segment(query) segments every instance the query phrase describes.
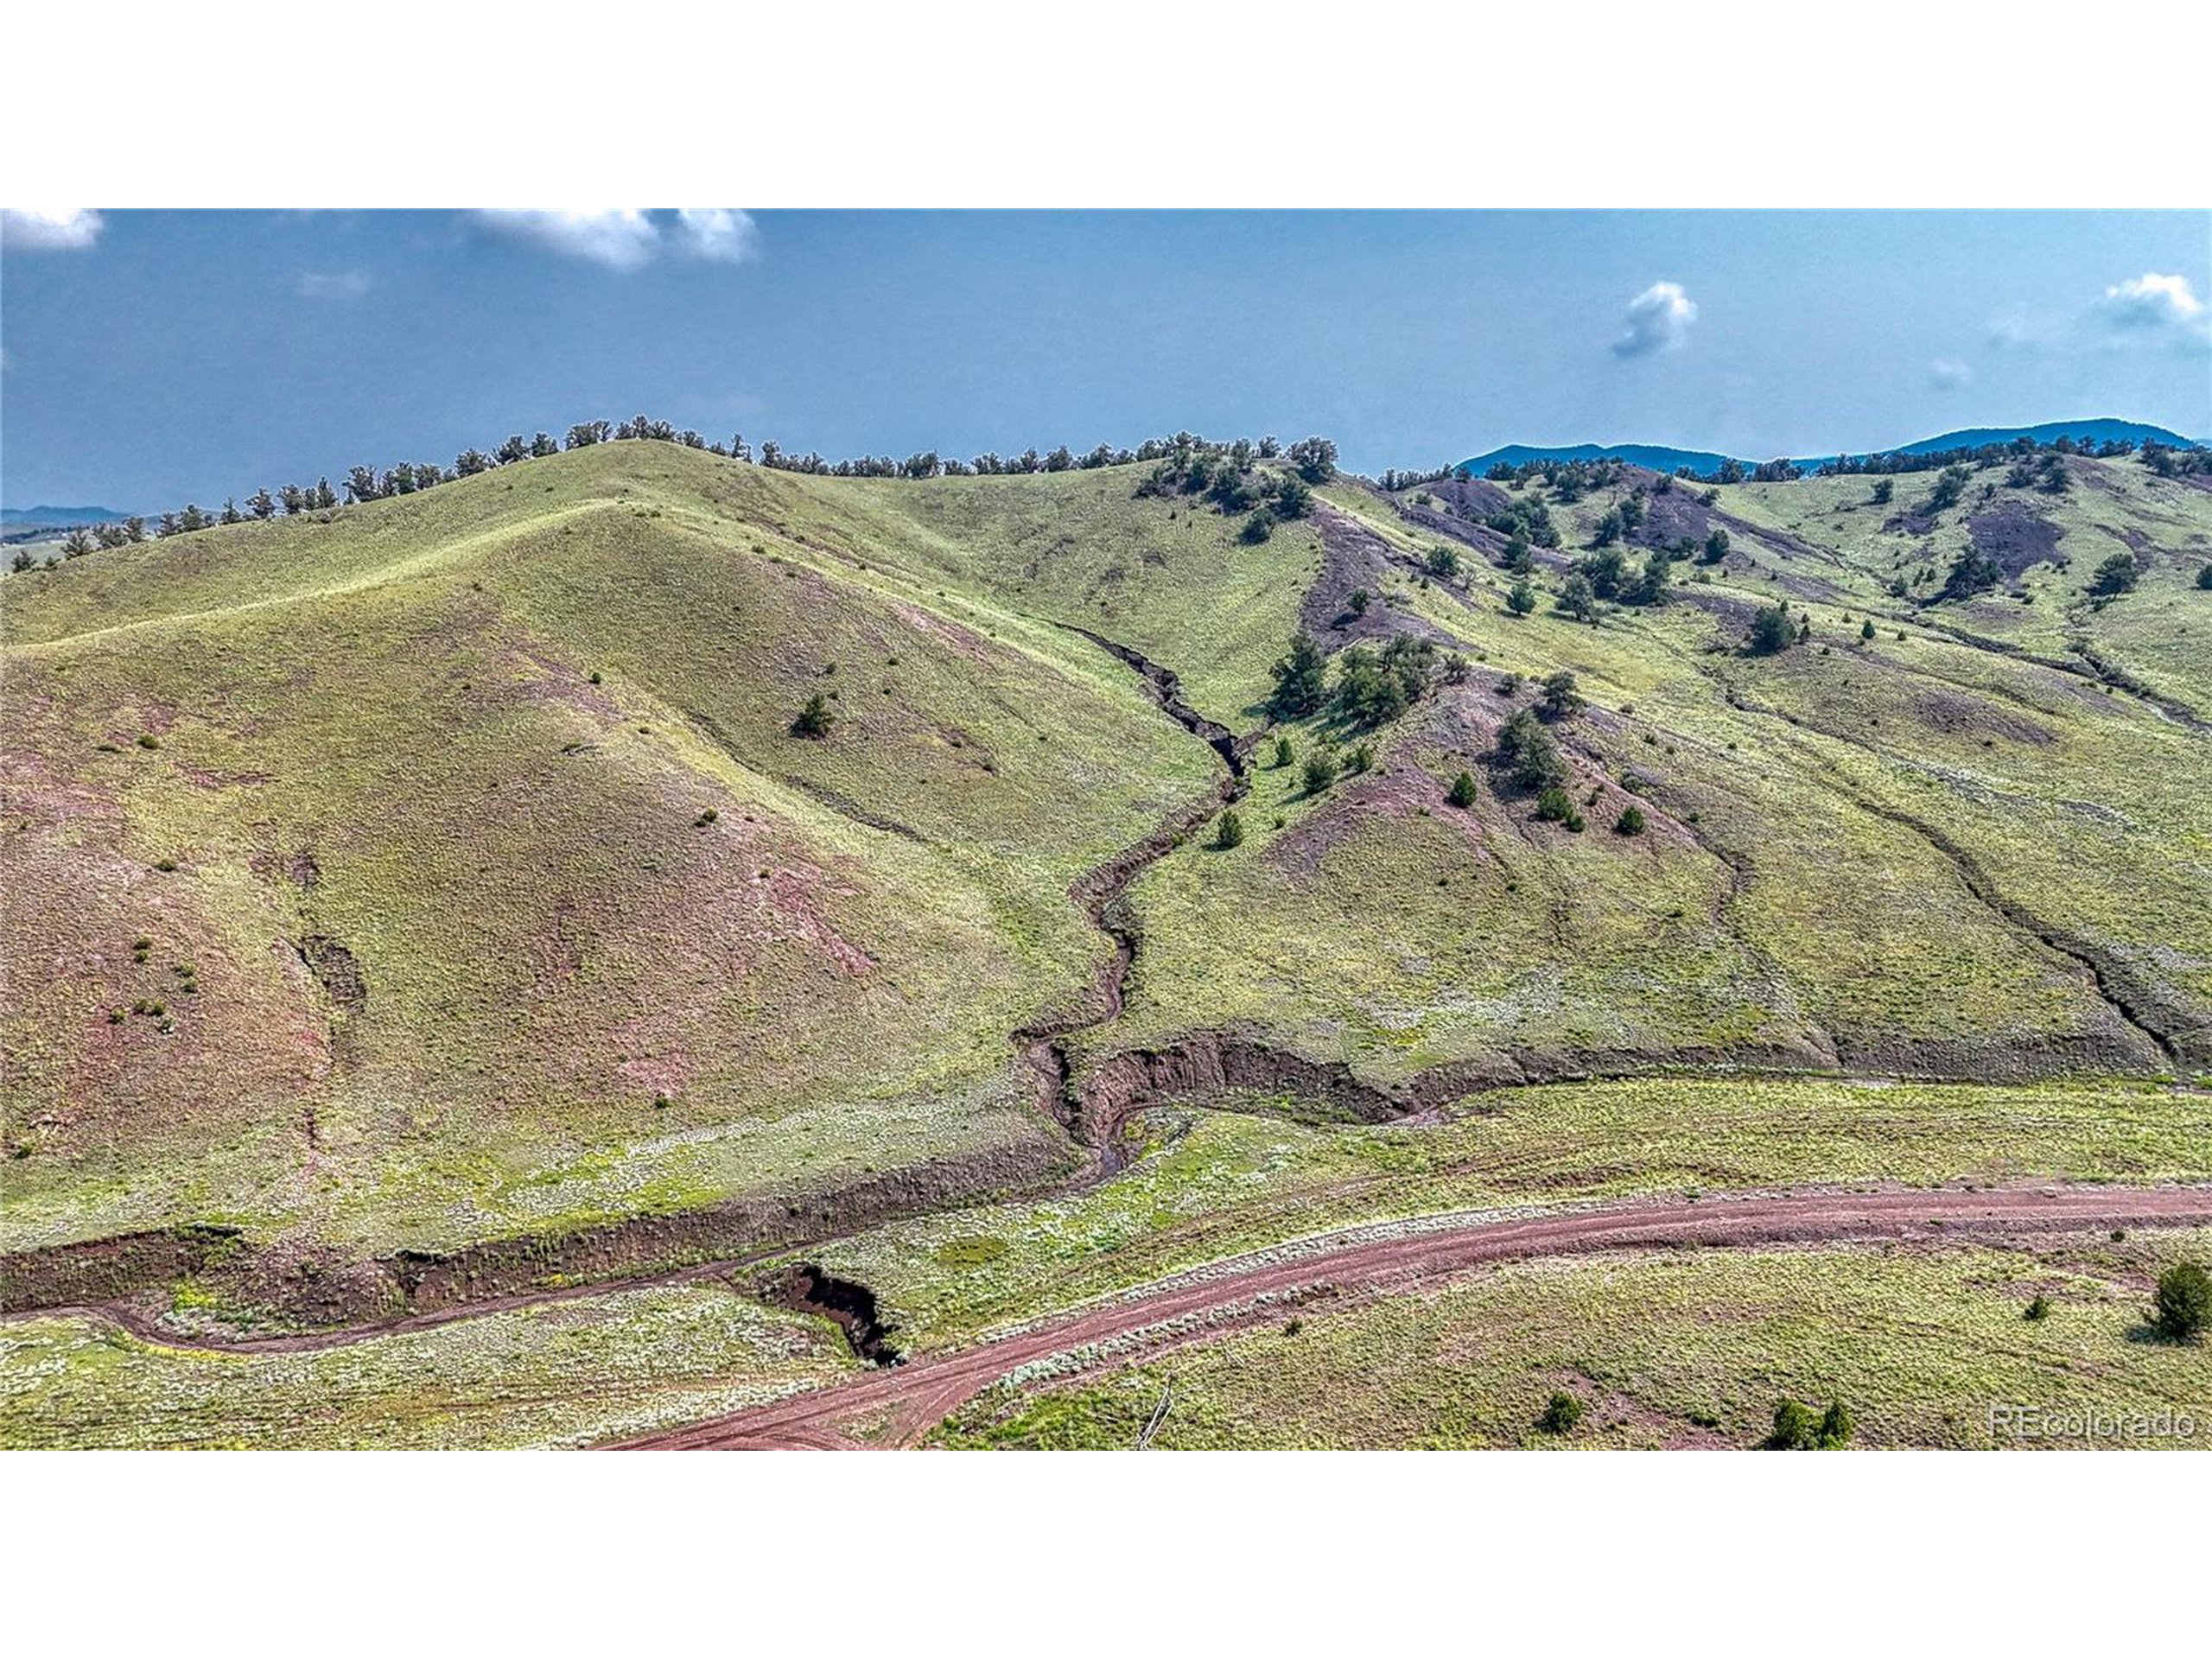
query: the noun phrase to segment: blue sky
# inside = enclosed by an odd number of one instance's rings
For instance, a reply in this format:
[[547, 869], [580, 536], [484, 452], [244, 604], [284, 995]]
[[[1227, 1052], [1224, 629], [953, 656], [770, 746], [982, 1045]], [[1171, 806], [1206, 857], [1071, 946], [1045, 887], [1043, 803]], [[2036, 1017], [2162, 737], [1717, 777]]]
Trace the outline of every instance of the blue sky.
[[1439, 464], [1509, 442], [1644, 441], [1764, 455], [1875, 447], [1957, 428], [2110, 414], [2212, 437], [2212, 213], [629, 213], [489, 216], [454, 212], [10, 213], [0, 231], [0, 487], [7, 501], [155, 509], [401, 459], [443, 461], [508, 434], [643, 411], [705, 431], [837, 454], [1131, 442], [1155, 431], [1334, 435], [1356, 468]]

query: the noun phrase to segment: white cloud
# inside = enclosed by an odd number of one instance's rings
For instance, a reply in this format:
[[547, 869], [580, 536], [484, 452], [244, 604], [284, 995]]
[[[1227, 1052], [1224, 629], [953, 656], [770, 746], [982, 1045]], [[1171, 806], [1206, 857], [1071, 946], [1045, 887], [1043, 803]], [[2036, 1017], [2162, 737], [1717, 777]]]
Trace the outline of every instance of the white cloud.
[[1967, 364], [1955, 359], [1936, 359], [1929, 365], [1928, 378], [1930, 385], [1938, 390], [1955, 390], [1968, 385], [1973, 380], [1972, 370]]
[[2017, 306], [1992, 318], [1986, 339], [1991, 346], [2007, 350], [2034, 350], [2050, 342], [2060, 326], [2051, 319], [2031, 313], [2024, 307]]
[[480, 210], [474, 217], [493, 233], [625, 271], [639, 269], [671, 250], [697, 258], [740, 264], [757, 254], [758, 233], [753, 220], [743, 212], [726, 208], [680, 210], [669, 226], [649, 211], [635, 208], [582, 211], [524, 210]]
[[43, 210], [0, 208], [0, 241], [10, 249], [37, 251], [80, 250], [92, 246], [104, 229], [104, 219], [98, 211], [86, 209]]
[[1625, 327], [1611, 348], [1615, 355], [1628, 358], [1680, 349], [1685, 342], [1689, 327], [1698, 319], [1698, 307], [1678, 283], [1657, 282], [1633, 299], [1627, 308]]
[[2096, 308], [2098, 316], [2113, 334], [2133, 338], [2171, 339], [2177, 342], [2194, 343], [2212, 340], [2212, 315], [2184, 275], [2148, 273], [2108, 287]]
[[632, 209], [589, 211], [515, 210], [479, 210], [476, 219], [496, 233], [540, 246], [555, 252], [596, 262], [618, 270], [632, 270], [650, 261], [658, 251], [659, 230], [642, 210]]
[[748, 214], [738, 209], [679, 209], [677, 215], [677, 238], [694, 257], [734, 264], [742, 263], [757, 256], [759, 245], [758, 228]]
[[320, 300], [343, 301], [361, 297], [372, 289], [374, 280], [369, 273], [357, 270], [332, 273], [304, 272], [297, 278], [297, 293], [303, 297]]

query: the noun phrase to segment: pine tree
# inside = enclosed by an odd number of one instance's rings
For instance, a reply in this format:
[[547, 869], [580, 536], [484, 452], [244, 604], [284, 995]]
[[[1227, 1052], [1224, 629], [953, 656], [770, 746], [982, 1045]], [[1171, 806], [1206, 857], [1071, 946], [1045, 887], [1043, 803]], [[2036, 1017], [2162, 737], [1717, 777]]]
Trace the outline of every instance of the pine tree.
[[836, 717], [830, 707], [825, 694], [817, 691], [810, 696], [791, 728], [793, 735], [817, 740], [826, 738], [834, 724]]
[[1268, 712], [1279, 718], [1300, 719], [1319, 711], [1326, 700], [1326, 660], [1310, 634], [1301, 629], [1295, 633], [1287, 656], [1272, 667], [1277, 686], [1268, 702]]

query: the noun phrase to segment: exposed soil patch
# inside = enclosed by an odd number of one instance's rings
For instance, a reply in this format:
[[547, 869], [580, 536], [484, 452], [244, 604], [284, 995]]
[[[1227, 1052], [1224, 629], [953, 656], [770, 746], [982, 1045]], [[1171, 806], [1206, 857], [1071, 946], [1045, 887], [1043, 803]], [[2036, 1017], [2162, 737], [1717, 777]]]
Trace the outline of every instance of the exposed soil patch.
[[[597, 1293], [617, 1282], [665, 1282], [741, 1267], [771, 1253], [954, 1206], [1035, 1195], [1065, 1186], [1068, 1156], [1039, 1136], [1013, 1145], [864, 1176], [832, 1190], [745, 1197], [677, 1214], [635, 1216], [564, 1231], [487, 1239], [449, 1252], [403, 1250], [381, 1258], [341, 1260], [321, 1249], [283, 1243], [248, 1248], [232, 1229], [195, 1225], [0, 1255], [0, 1314], [80, 1308], [108, 1314], [150, 1339], [195, 1346], [290, 1351], [326, 1347], [383, 1332], [429, 1327], [493, 1311]], [[232, 1342], [181, 1338], [156, 1322], [169, 1287], [188, 1275], [221, 1290], [228, 1302], [263, 1308], [296, 1325], [351, 1327]]]
[[1662, 493], [1647, 493], [1644, 517], [1630, 539], [1642, 546], [1671, 548], [1684, 538], [1702, 544], [1709, 534], [1714, 515], [1696, 494], [1677, 486]]
[[256, 853], [250, 857], [249, 866], [256, 874], [265, 880], [283, 879], [304, 892], [312, 892], [319, 883], [321, 873], [320, 864], [310, 849], [301, 848], [288, 855], [280, 855], [272, 851]]
[[1962, 692], [1938, 690], [1927, 692], [1916, 698], [1914, 707], [1917, 717], [1935, 730], [1952, 734], [1998, 737], [2040, 747], [2056, 742], [2056, 734], [2041, 723], [1998, 706], [1986, 699]]
[[235, 1228], [200, 1225], [118, 1235], [105, 1238], [0, 1255], [0, 1313], [13, 1313], [49, 1306], [96, 1303], [125, 1295], [152, 1284], [166, 1284], [203, 1270], [237, 1249], [240, 1238]]
[[801, 1262], [769, 1277], [760, 1287], [761, 1300], [797, 1312], [830, 1319], [840, 1327], [856, 1357], [877, 1368], [901, 1363], [904, 1357], [889, 1340], [889, 1332], [873, 1291], [863, 1284], [832, 1276], [813, 1264]]
[[1491, 515], [1508, 509], [1515, 499], [1511, 493], [1497, 483], [1480, 479], [1463, 479], [1454, 474], [1442, 480], [1421, 486], [1414, 493], [1426, 492], [1462, 519], [1482, 523]]
[[2005, 582], [2014, 582], [2035, 564], [2052, 562], [2063, 530], [2021, 501], [2007, 499], [1967, 519], [1967, 527], [1974, 551], [1995, 561]]
[[[1386, 578], [1405, 558], [1390, 543], [1350, 515], [1317, 500], [1313, 519], [1324, 548], [1324, 567], [1301, 600], [1298, 622], [1328, 652], [1356, 641], [1384, 639], [1402, 633], [1427, 639], [1447, 648], [1454, 643], [1451, 636], [1424, 620], [1395, 610], [1383, 601]], [[1363, 613], [1353, 610], [1355, 595], [1364, 591], [1368, 599]]]
[[343, 944], [327, 935], [308, 934], [296, 942], [295, 948], [302, 961], [335, 1005], [349, 1013], [358, 1014], [366, 1007], [369, 994], [366, 980], [354, 955]]

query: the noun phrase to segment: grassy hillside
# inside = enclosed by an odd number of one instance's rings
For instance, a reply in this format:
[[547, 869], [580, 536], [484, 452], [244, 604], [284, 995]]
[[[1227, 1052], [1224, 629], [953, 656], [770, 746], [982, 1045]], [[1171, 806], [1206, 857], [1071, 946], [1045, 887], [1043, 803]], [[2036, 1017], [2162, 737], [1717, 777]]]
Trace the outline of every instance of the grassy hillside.
[[[7, 890], [0, 908], [0, 1039], [6, 1049], [0, 1265], [31, 1305], [137, 1295], [153, 1317], [334, 1324], [849, 1234], [810, 1255], [880, 1288], [917, 1336], [958, 1334], [1331, 1217], [1398, 1216], [1515, 1194], [1847, 1179], [2202, 1174], [2193, 1097], [2128, 1085], [2212, 1071], [2212, 493], [2127, 461], [2067, 461], [2064, 493], [1987, 469], [1941, 508], [1912, 474], [1879, 505], [1866, 477], [1689, 488], [1631, 470], [1586, 493], [1470, 480], [1387, 494], [1341, 478], [1264, 537], [1194, 497], [1141, 492], [1144, 467], [919, 481], [816, 477], [638, 441], [590, 447], [363, 505], [110, 550], [0, 582]], [[1432, 654], [1402, 709], [1269, 721], [1270, 670], [1303, 626], [1333, 660], [1417, 639]], [[1593, 626], [1558, 603], [1607, 513], [1635, 500], [1625, 554], [1726, 531], [1725, 555], [1675, 565], [1664, 604], [1603, 603]], [[1532, 715], [1558, 749], [1565, 813], [1545, 817], [1498, 747]], [[1559, 540], [1531, 550], [1534, 609], [1516, 615], [1498, 514], [1541, 499]], [[1732, 1080], [1469, 1097], [1524, 1081], [1687, 1071]], [[2005, 1086], [1888, 1095], [1886, 1114], [1822, 1073]], [[1752, 655], [1753, 618], [1781, 601], [1794, 644]], [[1995, 578], [1946, 598], [1960, 557], [1986, 555]], [[1565, 669], [1585, 707], [1546, 708], [1541, 682]], [[2114, 550], [2135, 578], [2116, 598], [2091, 590]], [[1304, 765], [1321, 754], [1348, 769], [1316, 788]], [[828, 731], [793, 729], [819, 696]], [[1244, 834], [1218, 844], [1226, 797]]]
[[[2212, 637], [2212, 596], [2192, 584], [2212, 521], [2212, 496], [2122, 463], [2074, 462], [2083, 480], [2056, 511], [2097, 515], [2152, 550], [2137, 591], [2099, 609], [2082, 595], [2088, 569], [2032, 567], [2082, 638], [2038, 661], [1980, 623], [1982, 603], [1917, 606], [1884, 591], [1893, 555], [1821, 525], [1809, 503], [1867, 490], [1866, 480], [1828, 480], [1724, 490], [1712, 518], [1735, 526], [1728, 563], [1695, 572], [1662, 607], [1613, 609], [1593, 628], [1543, 605], [1519, 618], [1503, 606], [1509, 579], [1484, 556], [1503, 541], [1462, 519], [1415, 530], [1386, 500], [1339, 495], [1397, 561], [1377, 585], [1376, 604], [1450, 637], [1474, 670], [1377, 735], [1373, 770], [1313, 796], [1294, 767], [1259, 774], [1247, 843], [1225, 855], [1189, 848], [1148, 872], [1135, 893], [1147, 925], [1129, 1018], [1098, 1043], [1172, 1042], [1191, 1029], [1243, 1023], [1308, 1054], [1344, 1054], [1383, 1075], [1459, 1062], [1480, 1075], [1621, 1055], [1707, 1059], [1718, 1049], [1819, 1057], [1847, 1067], [2000, 1077], [2065, 1067], [2154, 1071], [2212, 1062], [2212, 834], [2196, 804], [2212, 782], [2212, 749], [2195, 710], [2211, 705], [2212, 655], [2174, 652], [2165, 677], [2128, 692], [2124, 654], [2155, 675], [2136, 640]], [[1488, 761], [1504, 717], [1535, 702], [1538, 677], [1568, 667], [1591, 707], [1555, 722], [1586, 830], [1537, 821], [1527, 795]], [[1779, 594], [1812, 629], [1808, 643], [1768, 658], [1741, 651], [1751, 613]], [[1459, 579], [1425, 578], [1421, 557], [1454, 529], [1467, 543]], [[1557, 515], [1570, 557], [1608, 501], [1589, 498]], [[1325, 720], [1294, 734], [1298, 752], [1349, 741]], [[1462, 768], [1479, 786], [1469, 809], [1445, 800]], [[1630, 804], [1647, 818], [1640, 836], [1611, 833]]]
[[[1102, 948], [1064, 889], [1211, 780], [1212, 757], [1145, 702], [1131, 674], [1090, 643], [1008, 607], [889, 490], [840, 489], [656, 444], [583, 451], [333, 517], [221, 530], [79, 562], [8, 589], [10, 860], [22, 877], [9, 906], [10, 1244], [215, 1216], [274, 1227], [301, 1221], [372, 1247], [441, 1244], [518, 1227], [837, 1179], [847, 1171], [989, 1151], [1016, 1173], [1054, 1162], [1006, 1033], [1081, 994]], [[825, 741], [791, 736], [792, 717], [820, 690], [838, 715]], [[1180, 537], [1230, 545], [1222, 519], [1183, 518]], [[1103, 512], [1077, 552], [1122, 544]], [[1225, 697], [1246, 699], [1265, 675], [1248, 663]], [[1036, 480], [1047, 514], [1065, 480]], [[1249, 577], [1226, 601], [1257, 607]]]
[[[944, 1424], [934, 1443], [974, 1448], [1125, 1448], [1134, 1444], [1169, 1385], [1174, 1403], [1151, 1444], [1171, 1448], [1753, 1447], [1767, 1439], [1778, 1397], [1847, 1404], [1858, 1447], [1978, 1448], [2037, 1444], [1991, 1416], [1992, 1405], [2031, 1401], [2056, 1419], [2105, 1412], [2120, 1420], [2101, 1445], [2173, 1447], [2202, 1444], [2145, 1427], [2199, 1388], [2201, 1354], [2141, 1339], [2140, 1302], [2158, 1252], [2081, 1236], [2049, 1248], [1934, 1254], [1853, 1249], [1662, 1255], [1526, 1264], [1439, 1289], [1338, 1306], [1321, 1301], [1261, 1330], [1218, 1338], [1056, 1388], [1048, 1381], [995, 1388]], [[1544, 1427], [1548, 1400], [1562, 1390], [1581, 1402], [1586, 1414], [1567, 1431]], [[2021, 1309], [2040, 1294], [2054, 1312], [2031, 1325]], [[2201, 1232], [2161, 1245], [2204, 1251], [2212, 1240]]]

